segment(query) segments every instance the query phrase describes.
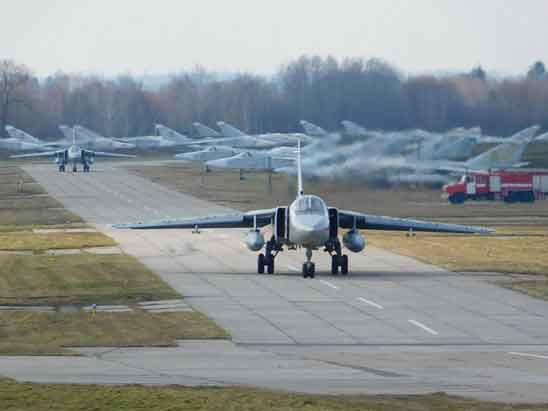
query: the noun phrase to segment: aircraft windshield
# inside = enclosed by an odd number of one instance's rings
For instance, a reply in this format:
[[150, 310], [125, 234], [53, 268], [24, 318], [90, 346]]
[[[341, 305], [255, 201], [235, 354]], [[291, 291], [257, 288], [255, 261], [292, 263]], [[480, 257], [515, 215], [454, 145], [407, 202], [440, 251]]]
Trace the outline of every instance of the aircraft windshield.
[[319, 198], [310, 196], [306, 196], [299, 199], [296, 204], [295, 209], [296, 214], [323, 214], [325, 210], [324, 204]]

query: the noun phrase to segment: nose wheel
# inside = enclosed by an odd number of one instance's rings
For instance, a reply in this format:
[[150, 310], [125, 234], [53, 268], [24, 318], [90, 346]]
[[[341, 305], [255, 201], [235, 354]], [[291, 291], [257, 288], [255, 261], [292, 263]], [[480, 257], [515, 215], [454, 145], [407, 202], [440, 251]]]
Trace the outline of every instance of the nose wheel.
[[307, 248], [306, 253], [306, 262], [303, 264], [302, 269], [303, 278], [314, 278], [315, 276], [315, 264], [311, 261], [312, 255], [312, 250], [309, 248]]

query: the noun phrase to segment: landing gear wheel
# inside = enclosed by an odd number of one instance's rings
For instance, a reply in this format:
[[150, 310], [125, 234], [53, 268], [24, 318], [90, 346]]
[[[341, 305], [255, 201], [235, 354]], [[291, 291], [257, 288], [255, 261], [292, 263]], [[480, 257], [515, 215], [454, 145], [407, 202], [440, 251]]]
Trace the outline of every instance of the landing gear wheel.
[[266, 266], [267, 264], [267, 273], [269, 274], [273, 274], [274, 272], [274, 259], [271, 255], [270, 257], [266, 259], [268, 260]]
[[90, 167], [87, 165], [85, 165], [83, 169], [83, 172], [88, 173], [90, 172]]
[[338, 255], [332, 255], [331, 258], [331, 272], [333, 275], [337, 275], [339, 270], [339, 259]]
[[258, 257], [258, 266], [257, 270], [259, 274], [264, 274], [265, 262], [265, 255], [261, 253]]
[[315, 276], [315, 264], [313, 263], [308, 263], [310, 264], [304, 263], [302, 267], [303, 274], [303, 278], [314, 278]]
[[65, 167], [64, 165], [60, 165], [59, 168], [59, 172], [65, 172]]
[[341, 265], [340, 263], [341, 268], [341, 272], [343, 275], [347, 275], [348, 273], [348, 256], [346, 255], [342, 255], [341, 258]]
[[72, 171], [74, 173], [78, 172], [77, 171], [77, 167], [75, 166], [73, 166]]

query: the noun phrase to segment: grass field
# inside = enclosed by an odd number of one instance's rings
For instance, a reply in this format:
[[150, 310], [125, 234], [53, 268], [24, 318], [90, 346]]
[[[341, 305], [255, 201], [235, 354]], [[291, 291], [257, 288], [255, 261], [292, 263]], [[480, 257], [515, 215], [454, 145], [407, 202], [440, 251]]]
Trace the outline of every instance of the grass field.
[[37, 255], [33, 256], [7, 255], [0, 256], [0, 305], [7, 304], [40, 305], [79, 304], [85, 305], [91, 303], [106, 304], [130, 304], [140, 301], [179, 298], [178, 294], [146, 267], [134, 258], [127, 255], [104, 255], [81, 254], [77, 255]]
[[82, 223], [81, 218], [63, 208], [61, 204], [47, 195], [43, 188], [31, 179], [24, 171], [17, 167], [11, 166], [4, 166], [0, 168], [0, 226], [9, 226], [14, 230], [29, 226], [44, 226], [65, 224]]
[[0, 313], [0, 355], [74, 355], [74, 351], [68, 350], [64, 347], [91, 347], [95, 346], [112, 347], [155, 346], [174, 346], [177, 339], [195, 339], [228, 338], [227, 333], [198, 311], [155, 314], [137, 310], [133, 312], [121, 312], [115, 313], [99, 312], [94, 316], [85, 312], [70, 313], [6, 312]]
[[439, 393], [428, 395], [413, 395], [329, 396], [294, 394], [236, 387], [220, 388], [154, 387], [132, 386], [61, 385], [18, 383], [8, 380], [0, 381], [0, 402], [6, 410], [12, 411], [79, 410], [85, 411], [94, 410], [98, 411], [125, 410], [171, 411], [186, 410], [217, 411], [233, 410], [244, 411], [359, 411], [482, 411], [547, 410], [548, 404], [527, 405], [492, 403], [454, 397]]
[[106, 254], [47, 255], [43, 251], [58, 249], [76, 249], [117, 245], [112, 239], [99, 232], [33, 231], [39, 229], [86, 227], [81, 219], [64, 209], [61, 204], [49, 196], [25, 173], [16, 167], [0, 167], [0, 251], [30, 251], [31, 255], [0, 254], [0, 305], [46, 305], [58, 308], [70, 304], [71, 313], [57, 311], [52, 313], [0, 311], [0, 355], [69, 354], [65, 346], [128, 346], [173, 345], [178, 338], [226, 338], [227, 334], [199, 312], [150, 314], [137, 309], [130, 313], [99, 313], [94, 318], [78, 309], [82, 306], [94, 303], [107, 305], [116, 304], [131, 305], [141, 301], [182, 298], [181, 296], [135, 258], [124, 254]]
[[35, 252], [58, 249], [79, 249], [89, 247], [115, 246], [116, 242], [109, 237], [101, 233], [86, 232], [84, 233], [65, 232], [37, 233], [24, 231], [10, 232], [0, 232], [0, 250], [8, 251], [31, 250]]

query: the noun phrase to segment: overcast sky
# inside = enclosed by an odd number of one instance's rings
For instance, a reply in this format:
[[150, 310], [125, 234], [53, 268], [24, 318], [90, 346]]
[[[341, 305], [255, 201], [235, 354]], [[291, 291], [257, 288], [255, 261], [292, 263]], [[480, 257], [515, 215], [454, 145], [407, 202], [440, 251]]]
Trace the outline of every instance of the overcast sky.
[[151, 74], [167, 73], [190, 68], [198, 64], [215, 71], [250, 71], [260, 73], [272, 73], [282, 64], [302, 54], [375, 57], [383, 58], [408, 73], [468, 69], [481, 63], [486, 69], [506, 74], [521, 74], [536, 59], [548, 60], [548, 0], [347, 0], [328, 1], [312, 0], [197, 0], [93, 0], [20, 0], [14, 1], [4, 0], [0, 28], [0, 58], [10, 58], [28, 65], [40, 76], [57, 71], [114, 74], [122, 73]]

